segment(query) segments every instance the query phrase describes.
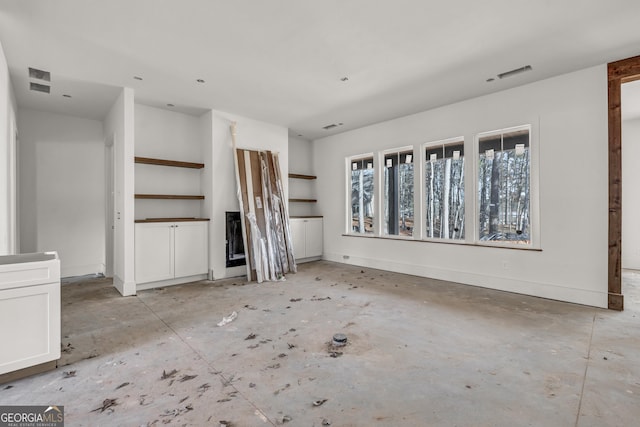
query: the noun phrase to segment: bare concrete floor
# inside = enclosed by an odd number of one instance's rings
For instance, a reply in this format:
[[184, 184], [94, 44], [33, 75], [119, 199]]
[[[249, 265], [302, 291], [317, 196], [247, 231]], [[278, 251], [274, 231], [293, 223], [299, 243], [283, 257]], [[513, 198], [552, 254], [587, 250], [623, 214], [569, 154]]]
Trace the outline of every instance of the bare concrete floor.
[[[621, 313], [329, 262], [301, 264], [297, 273], [284, 282], [256, 284], [237, 279], [198, 283], [140, 292], [138, 296], [122, 298], [106, 279], [63, 285], [62, 302], [63, 355], [58, 370], [0, 386], [0, 404], [64, 404], [67, 426], [146, 426], [167, 424], [185, 426], [270, 426], [283, 424], [295, 426], [628, 426], [640, 424], [640, 274], [625, 273], [626, 310]], [[347, 334], [348, 346], [335, 349], [327, 347], [334, 333]], [[221, 328], [216, 324], [235, 310], [238, 318]]]

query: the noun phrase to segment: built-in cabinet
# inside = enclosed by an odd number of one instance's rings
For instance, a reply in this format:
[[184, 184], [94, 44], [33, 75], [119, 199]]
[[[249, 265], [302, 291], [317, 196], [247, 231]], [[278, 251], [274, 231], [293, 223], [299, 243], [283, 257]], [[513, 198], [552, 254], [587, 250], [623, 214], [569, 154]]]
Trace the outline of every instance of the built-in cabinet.
[[304, 217], [290, 217], [290, 226], [295, 259], [298, 261], [310, 261], [321, 257], [323, 250], [323, 218], [319, 216], [308, 216]]
[[177, 220], [173, 222], [163, 222], [154, 220], [138, 221], [135, 226], [135, 279], [137, 284], [141, 284], [187, 278], [208, 274], [208, 222], [204, 220]]
[[135, 280], [137, 290], [207, 279], [209, 275], [209, 206], [205, 204], [211, 193], [206, 190], [211, 187], [205, 182], [211, 158], [206, 156], [206, 147], [211, 144], [210, 137], [202, 130], [207, 128], [207, 117], [196, 117], [183, 113], [137, 104], [135, 114], [135, 244]]
[[316, 199], [312, 197], [313, 191], [313, 187], [311, 184], [318, 178], [314, 175], [294, 173], [288, 175], [294, 194], [300, 194], [304, 197], [293, 197], [289, 198], [290, 206], [290, 211], [295, 213], [290, 216], [290, 225], [294, 255], [297, 262], [302, 262], [316, 260], [322, 258], [323, 246], [323, 220], [322, 216], [314, 215]]

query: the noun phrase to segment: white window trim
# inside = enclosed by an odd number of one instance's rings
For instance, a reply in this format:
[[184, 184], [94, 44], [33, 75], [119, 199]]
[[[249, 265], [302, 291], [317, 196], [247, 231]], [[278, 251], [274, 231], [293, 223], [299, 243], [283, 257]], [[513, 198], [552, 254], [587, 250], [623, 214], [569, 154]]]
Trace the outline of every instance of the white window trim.
[[[472, 214], [473, 230], [473, 244], [480, 246], [505, 248], [514, 249], [522, 249], [541, 250], [540, 239], [539, 198], [539, 152], [538, 123], [533, 122], [528, 124], [508, 127], [477, 133], [474, 138], [473, 149], [473, 210]], [[485, 136], [511, 132], [526, 129], [529, 131], [530, 174], [530, 190], [530, 243], [526, 244], [520, 243], [511, 243], [507, 241], [481, 241], [479, 237], [479, 227], [478, 218], [479, 208], [478, 185], [479, 149], [479, 139]]]
[[[460, 136], [434, 141], [426, 142], [420, 145], [420, 186], [420, 215], [421, 219], [420, 230], [421, 230], [420, 239], [429, 242], [442, 243], [463, 244], [467, 243], [468, 233], [465, 232], [465, 239], [453, 239], [433, 238], [426, 236], [426, 228], [423, 223], [426, 221], [426, 206], [424, 206], [426, 200], [425, 196], [426, 186], [425, 180], [426, 176], [425, 164], [427, 160], [426, 157], [426, 149], [430, 147], [449, 145], [456, 143], [463, 143], [466, 154], [467, 150], [464, 136]], [[465, 229], [467, 226], [467, 216], [466, 212], [467, 206], [467, 189], [468, 191], [467, 177], [465, 177]], [[465, 170], [467, 167], [467, 162], [465, 162]], [[465, 174], [467, 174], [466, 169]]]
[[[380, 167], [376, 170], [377, 176], [376, 184], [378, 185], [379, 192], [378, 203], [375, 205], [379, 212], [375, 236], [391, 239], [406, 240], [413, 240], [417, 238], [416, 227], [416, 221], [422, 212], [416, 212], [416, 184], [416, 158], [415, 145], [408, 145], [406, 146], [396, 147], [379, 151], [377, 157], [378, 164]], [[384, 159], [386, 155], [396, 153], [405, 152], [408, 151], [413, 151], [414, 177], [414, 229], [411, 236], [404, 236], [388, 234], [384, 234], [384, 190], [384, 174], [381, 168], [386, 168], [385, 161]], [[420, 231], [421, 227], [417, 230]]]
[[[368, 158], [373, 158], [374, 180], [374, 197], [379, 198], [377, 192], [377, 174], [379, 174], [376, 162], [377, 160], [376, 153], [372, 152], [350, 156], [345, 158], [345, 211], [345, 234], [349, 235], [365, 237], [375, 237], [378, 235], [376, 222], [379, 222], [379, 212], [375, 211], [374, 214], [374, 233], [370, 234], [356, 232], [352, 231], [351, 222], [352, 224], [351, 201], [351, 167], [352, 162]], [[377, 203], [373, 206], [378, 209]]]

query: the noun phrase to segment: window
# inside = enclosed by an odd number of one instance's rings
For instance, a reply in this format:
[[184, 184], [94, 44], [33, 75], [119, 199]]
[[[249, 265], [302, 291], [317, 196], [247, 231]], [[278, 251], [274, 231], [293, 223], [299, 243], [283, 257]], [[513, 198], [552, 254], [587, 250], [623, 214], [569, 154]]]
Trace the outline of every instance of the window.
[[504, 241], [523, 244], [530, 244], [530, 130], [528, 126], [482, 134], [478, 138], [479, 155], [478, 176], [478, 189], [479, 241]]
[[464, 199], [464, 142], [461, 138], [445, 143], [426, 144], [425, 149], [425, 216], [426, 220], [425, 227], [425, 237], [430, 238], [455, 239], [464, 239], [465, 208]]
[[384, 212], [385, 216], [384, 227], [384, 234], [391, 235], [412, 236], [414, 225], [414, 175], [413, 149], [384, 154]]
[[373, 224], [374, 216], [374, 174], [373, 157], [354, 159], [350, 160], [351, 170], [351, 231], [356, 233], [373, 234], [374, 230]]

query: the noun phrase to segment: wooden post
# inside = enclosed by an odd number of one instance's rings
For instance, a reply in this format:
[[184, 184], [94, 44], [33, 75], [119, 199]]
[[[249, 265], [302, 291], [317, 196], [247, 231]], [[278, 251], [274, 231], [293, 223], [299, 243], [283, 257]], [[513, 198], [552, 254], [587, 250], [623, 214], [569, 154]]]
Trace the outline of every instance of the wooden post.
[[621, 311], [624, 307], [624, 302], [622, 291], [621, 263], [622, 259], [622, 136], [621, 101], [621, 84], [640, 79], [640, 56], [634, 57], [608, 64], [608, 127], [609, 141], [608, 146], [609, 158], [609, 213], [608, 236], [608, 309]]

